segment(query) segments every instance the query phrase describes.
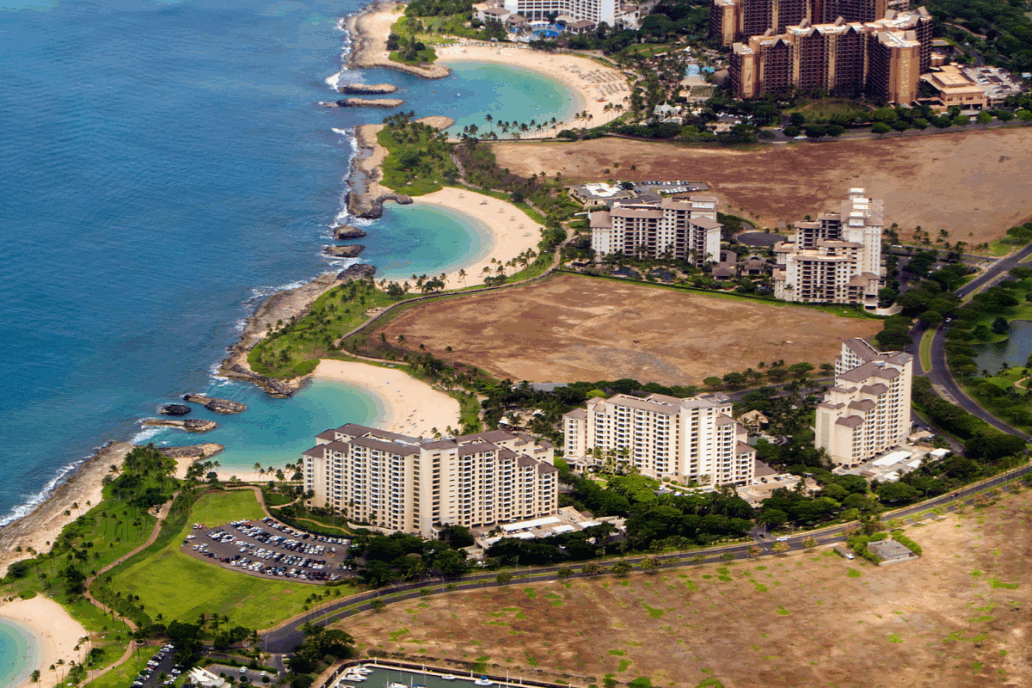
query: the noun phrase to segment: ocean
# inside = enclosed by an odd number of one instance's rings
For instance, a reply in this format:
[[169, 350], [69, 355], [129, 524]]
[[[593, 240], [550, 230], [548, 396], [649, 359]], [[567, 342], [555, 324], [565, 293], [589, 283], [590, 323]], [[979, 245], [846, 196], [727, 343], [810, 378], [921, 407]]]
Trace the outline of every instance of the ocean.
[[20, 624], [0, 618], [0, 686], [12, 686], [28, 680], [31, 672], [41, 658], [41, 651], [39, 645], [39, 641], [28, 628]]
[[[407, 111], [453, 116], [459, 127], [504, 111], [508, 120], [560, 118], [576, 107], [560, 84], [502, 65], [459, 65], [450, 78], [436, 82], [386, 70], [340, 72], [348, 43], [340, 18], [361, 8], [358, 0], [261, 2], [193, 0], [0, 0], [0, 74], [5, 88], [0, 103], [0, 290], [0, 373], [6, 386], [0, 408], [1, 524], [26, 511], [76, 464], [107, 440], [212, 441], [227, 444], [220, 463], [242, 467], [294, 460], [316, 432], [344, 421], [368, 422], [377, 416], [377, 400], [355, 390], [318, 382], [291, 400], [271, 400], [247, 385], [219, 380], [211, 373], [255, 306], [269, 294], [348, 264], [329, 261], [318, 253], [333, 223], [349, 220], [341, 209], [353, 147], [348, 131], [357, 124], [381, 121], [383, 110], [323, 109], [314, 102], [335, 98], [331, 83], [388, 81], [398, 85]], [[369, 230], [363, 259], [397, 276], [441, 272], [484, 249], [478, 231], [465, 219], [430, 209], [389, 209], [382, 220], [358, 222]], [[252, 408], [243, 415], [217, 418], [223, 427], [205, 436], [140, 431], [138, 421], [186, 392], [206, 392], [245, 400]]]

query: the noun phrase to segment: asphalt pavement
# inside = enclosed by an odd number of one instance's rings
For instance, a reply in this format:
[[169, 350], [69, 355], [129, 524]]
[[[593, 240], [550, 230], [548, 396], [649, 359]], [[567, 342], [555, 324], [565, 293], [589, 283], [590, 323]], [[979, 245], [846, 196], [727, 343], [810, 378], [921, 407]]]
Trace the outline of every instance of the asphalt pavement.
[[[945, 334], [950, 325], [943, 322], [934, 333], [931, 346], [931, 357], [932, 369], [924, 372], [919, 355], [920, 338], [924, 333], [924, 328], [915, 329], [915, 371], [928, 377], [937, 393], [948, 401], [1004, 432], [1018, 436], [1027, 441], [1032, 441], [1032, 436], [1011, 426], [989, 413], [966, 395], [960, 388], [947, 368], [945, 352]], [[1029, 260], [1032, 256], [1032, 243], [1019, 251], [994, 263], [981, 274], [956, 292], [962, 299], [980, 290], [994, 285], [1007, 276], [1009, 270]]]

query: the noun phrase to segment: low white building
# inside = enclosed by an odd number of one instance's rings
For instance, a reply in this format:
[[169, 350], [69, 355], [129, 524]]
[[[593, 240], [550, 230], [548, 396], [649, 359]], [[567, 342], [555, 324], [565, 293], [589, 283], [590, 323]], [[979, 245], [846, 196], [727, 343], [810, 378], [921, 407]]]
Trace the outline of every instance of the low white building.
[[188, 672], [188, 676], [191, 683], [202, 688], [221, 688], [226, 682], [226, 680], [200, 667], [195, 667]]

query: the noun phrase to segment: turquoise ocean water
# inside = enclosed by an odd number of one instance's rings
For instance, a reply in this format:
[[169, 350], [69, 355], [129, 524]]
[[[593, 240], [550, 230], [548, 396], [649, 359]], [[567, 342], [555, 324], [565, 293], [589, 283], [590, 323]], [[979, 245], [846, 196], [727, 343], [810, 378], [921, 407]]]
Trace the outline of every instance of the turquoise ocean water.
[[40, 650], [38, 641], [28, 629], [16, 623], [0, 618], [0, 686], [13, 686], [27, 680], [32, 670], [37, 666], [40, 659]]

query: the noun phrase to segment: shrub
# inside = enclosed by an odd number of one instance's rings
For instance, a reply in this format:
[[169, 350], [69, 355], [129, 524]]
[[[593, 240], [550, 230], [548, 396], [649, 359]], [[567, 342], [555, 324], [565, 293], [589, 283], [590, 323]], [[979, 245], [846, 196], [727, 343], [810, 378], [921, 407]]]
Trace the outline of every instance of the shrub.
[[905, 535], [904, 535], [902, 531], [897, 529], [892, 532], [892, 539], [908, 548], [912, 552], [920, 556], [922, 553], [922, 548], [914, 541]]

